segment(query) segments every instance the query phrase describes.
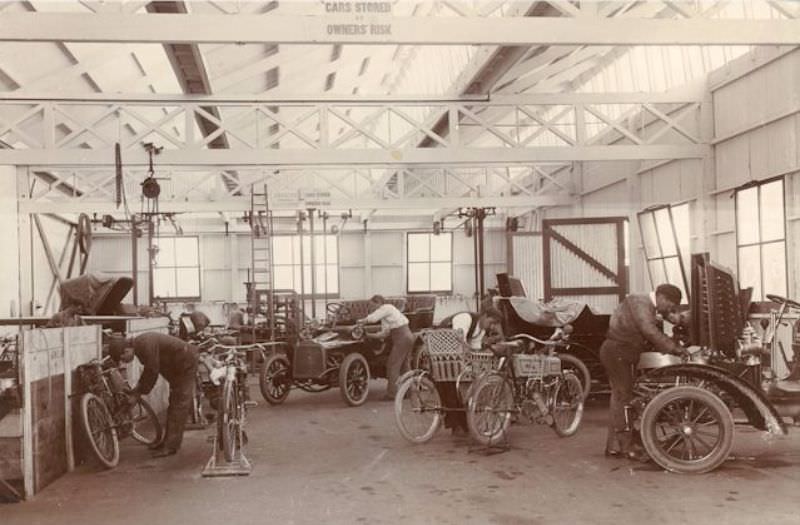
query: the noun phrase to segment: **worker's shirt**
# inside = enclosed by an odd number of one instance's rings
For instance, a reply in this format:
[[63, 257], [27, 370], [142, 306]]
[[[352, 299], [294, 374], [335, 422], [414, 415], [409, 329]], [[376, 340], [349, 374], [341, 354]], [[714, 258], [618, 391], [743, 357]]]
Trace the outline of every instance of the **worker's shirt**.
[[480, 326], [477, 318], [478, 315], [471, 312], [462, 312], [454, 314], [450, 320], [451, 329], [461, 330], [467, 344], [471, 349], [476, 351], [481, 349], [482, 341], [485, 334], [484, 330]]
[[408, 318], [394, 306], [388, 303], [382, 305], [363, 319], [368, 323], [373, 323], [380, 322], [383, 333], [384, 332], [410, 324]]
[[668, 353], [674, 353], [680, 350], [680, 346], [662, 332], [658, 324], [655, 306], [652, 299], [645, 295], [629, 295], [617, 308], [611, 317], [607, 334], [607, 338], [628, 350], [633, 358], [646, 349], [649, 343], [658, 351]]
[[148, 332], [135, 337], [133, 345], [135, 355], [143, 365], [143, 369], [135, 390], [142, 394], [148, 394], [154, 386], [160, 373], [170, 383], [180, 379], [186, 371], [192, 369], [192, 364], [197, 358], [195, 349], [179, 338], [165, 334], [153, 332]]

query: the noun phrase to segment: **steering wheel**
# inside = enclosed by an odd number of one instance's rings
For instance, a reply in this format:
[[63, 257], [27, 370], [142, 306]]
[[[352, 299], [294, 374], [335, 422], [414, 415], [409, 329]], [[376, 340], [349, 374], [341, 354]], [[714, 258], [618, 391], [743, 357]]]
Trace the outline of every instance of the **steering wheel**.
[[789, 307], [800, 310], [800, 303], [791, 299], [789, 299], [776, 295], [771, 294], [767, 294], [766, 298], [773, 302], [780, 304], [785, 304]]
[[351, 316], [351, 313], [349, 309], [344, 303], [338, 302], [332, 303], [326, 303], [326, 311], [329, 317], [330, 321], [331, 327], [335, 327], [338, 321], [344, 316]]

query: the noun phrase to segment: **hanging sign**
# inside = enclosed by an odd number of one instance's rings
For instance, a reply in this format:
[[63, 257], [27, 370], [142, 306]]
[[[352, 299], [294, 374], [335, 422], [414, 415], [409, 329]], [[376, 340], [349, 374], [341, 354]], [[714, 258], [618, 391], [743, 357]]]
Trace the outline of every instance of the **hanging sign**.
[[361, 35], [392, 35], [392, 23], [379, 23], [373, 20], [365, 21], [362, 15], [392, 15], [393, 2], [389, 1], [334, 1], [332, 2], [324, 2], [326, 14], [356, 15], [352, 23], [339, 23], [327, 24], [326, 31], [328, 35], [356, 36]]

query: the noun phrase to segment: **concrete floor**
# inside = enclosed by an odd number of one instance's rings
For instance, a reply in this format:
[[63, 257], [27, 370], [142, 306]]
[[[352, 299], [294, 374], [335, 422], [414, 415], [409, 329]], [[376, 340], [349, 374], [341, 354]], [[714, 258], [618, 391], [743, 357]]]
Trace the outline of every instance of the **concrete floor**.
[[800, 523], [800, 429], [785, 437], [773, 438], [744, 426], [737, 432], [732, 459], [714, 473], [698, 476], [682, 476], [664, 472], [653, 466], [603, 458], [605, 399], [589, 403], [583, 425], [576, 436], [562, 440], [545, 426], [515, 425], [510, 433], [511, 451], [490, 456], [472, 451], [467, 437], [452, 437], [443, 430], [427, 445], [411, 446], [396, 431], [391, 403], [380, 402], [385, 382], [374, 381], [369, 403], [359, 408], [345, 408], [336, 389], [318, 395], [293, 391], [284, 405], [270, 408], [264, 401], [250, 411], [248, 456], [255, 467], [249, 477], [221, 479], [200, 478], [210, 447], [205, 430], [188, 432], [180, 455], [153, 461], [145, 448], [126, 442], [119, 467], [108, 472], [84, 467], [49, 486], [31, 501], [0, 506], [2, 525], [68, 524], [139, 525], [143, 523], [236, 525], [248, 523], [325, 524], [351, 523], [602, 524], [608, 523], [777, 524]]

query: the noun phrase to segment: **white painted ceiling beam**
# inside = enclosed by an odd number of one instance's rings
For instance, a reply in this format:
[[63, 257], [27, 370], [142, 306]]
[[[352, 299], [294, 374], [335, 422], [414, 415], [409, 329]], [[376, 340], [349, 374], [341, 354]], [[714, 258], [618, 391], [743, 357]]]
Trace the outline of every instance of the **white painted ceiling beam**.
[[[281, 15], [265, 17], [258, 15], [155, 14], [139, 15], [109, 13], [87, 14], [63, 13], [0, 13], [0, 41], [94, 42], [121, 43], [200, 43], [368, 44], [457, 45], [577, 45], [779, 45], [800, 43], [800, 20], [690, 19], [611, 18], [588, 16], [577, 18], [551, 17], [467, 17], [442, 19], [370, 15], [352, 16], [295, 16]], [[382, 25], [389, 34], [371, 34], [372, 25]]]
[[[378, 209], [384, 210], [399, 209], [433, 210], [443, 207], [449, 208], [468, 207], [525, 208], [531, 207], [565, 205], [571, 203], [573, 198], [566, 194], [541, 196], [467, 197], [462, 198], [446, 197], [424, 198], [382, 199], [334, 199], [325, 204], [315, 203], [315, 209], [342, 210], [351, 210]], [[119, 213], [114, 201], [92, 201], [77, 199], [53, 202], [22, 199], [19, 202], [19, 213]], [[161, 213], [211, 212], [242, 212], [251, 210], [251, 202], [249, 196], [212, 201], [172, 201], [160, 199], [158, 208]], [[297, 209], [299, 203], [276, 202], [269, 205], [272, 211]]]
[[[525, 148], [420, 148], [405, 150], [366, 149], [354, 150], [244, 150], [240, 149], [218, 150], [201, 149], [193, 150], [164, 150], [158, 157], [158, 166], [261, 166], [284, 167], [321, 166], [381, 166], [499, 165], [511, 165], [542, 162], [594, 161], [613, 160], [650, 160], [702, 158], [709, 153], [709, 146], [700, 144], [681, 145], [641, 145], [529, 147]], [[94, 166], [113, 165], [114, 153], [113, 148], [97, 149], [23, 150], [0, 149], [0, 164], [51, 166]], [[125, 166], [146, 166], [149, 160], [145, 151], [131, 150], [122, 153]]]
[[666, 93], [646, 92], [614, 92], [592, 93], [575, 92], [555, 93], [541, 93], [441, 96], [422, 95], [417, 97], [407, 95], [363, 96], [331, 95], [317, 94], [312, 97], [277, 93], [258, 95], [205, 95], [150, 93], [135, 94], [117, 93], [64, 93], [19, 91], [3, 93], [2, 102], [84, 102], [89, 103], [104, 102], [125, 104], [130, 103], [163, 103], [167, 105], [186, 102], [201, 105], [216, 105], [222, 107], [226, 105], [265, 104], [279, 106], [283, 103], [307, 106], [329, 103], [351, 103], [358, 106], [384, 106], [388, 103], [412, 106], [429, 106], [444, 103], [459, 103], [482, 102], [499, 105], [619, 104], [652, 103], [682, 103], [703, 101], [703, 90], [691, 85], [691, 89], [676, 89]]

